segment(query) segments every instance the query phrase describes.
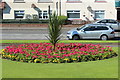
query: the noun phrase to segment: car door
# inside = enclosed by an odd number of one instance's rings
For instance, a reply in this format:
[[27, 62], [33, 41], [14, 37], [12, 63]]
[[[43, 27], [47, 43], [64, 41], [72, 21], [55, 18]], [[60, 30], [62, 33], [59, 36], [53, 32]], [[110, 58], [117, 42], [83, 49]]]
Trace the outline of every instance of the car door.
[[97, 27], [95, 31], [96, 35], [95, 34], [95, 38], [99, 39], [102, 34], [106, 34], [107, 31], [108, 33], [109, 28], [105, 27], [107, 26], [100, 25], [98, 26]]
[[80, 34], [81, 35], [83, 39], [93, 39], [94, 35], [95, 35], [94, 32], [95, 26], [89, 26], [84, 29], [83, 30]]

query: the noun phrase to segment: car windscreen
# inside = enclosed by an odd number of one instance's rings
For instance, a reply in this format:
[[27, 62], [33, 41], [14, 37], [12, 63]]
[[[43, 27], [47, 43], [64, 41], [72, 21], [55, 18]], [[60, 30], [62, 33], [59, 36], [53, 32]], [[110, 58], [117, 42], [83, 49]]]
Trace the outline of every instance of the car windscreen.
[[78, 28], [76, 29], [79, 30], [80, 30], [86, 26], [84, 25]]

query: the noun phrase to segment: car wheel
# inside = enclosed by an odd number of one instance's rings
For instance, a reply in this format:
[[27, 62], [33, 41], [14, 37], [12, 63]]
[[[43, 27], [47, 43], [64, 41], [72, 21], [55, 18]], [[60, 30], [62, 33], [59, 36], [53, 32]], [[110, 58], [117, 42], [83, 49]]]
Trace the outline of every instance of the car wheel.
[[105, 35], [102, 35], [100, 39], [103, 40], [107, 40], [109, 38]]
[[75, 40], [79, 40], [81, 38], [77, 35], [74, 35], [72, 39]]

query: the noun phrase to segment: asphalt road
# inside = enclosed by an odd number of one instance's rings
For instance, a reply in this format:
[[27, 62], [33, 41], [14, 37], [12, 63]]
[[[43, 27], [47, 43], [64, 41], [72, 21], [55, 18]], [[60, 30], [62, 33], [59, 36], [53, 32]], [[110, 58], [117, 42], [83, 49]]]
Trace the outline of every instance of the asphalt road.
[[[0, 29], [0, 32], [2, 32], [0, 35], [1, 37], [2, 35], [2, 39], [5, 40], [46, 40], [47, 39], [46, 36], [48, 36], [48, 32], [47, 28], [40, 28], [38, 29]], [[72, 28], [63, 28], [62, 31], [62, 38], [60, 39], [65, 40], [67, 40], [66, 35], [67, 31], [71, 30], [69, 29], [74, 29]], [[115, 32], [115, 36], [116, 36], [114, 40], [120, 40], [120, 34], [119, 36], [120, 32]]]

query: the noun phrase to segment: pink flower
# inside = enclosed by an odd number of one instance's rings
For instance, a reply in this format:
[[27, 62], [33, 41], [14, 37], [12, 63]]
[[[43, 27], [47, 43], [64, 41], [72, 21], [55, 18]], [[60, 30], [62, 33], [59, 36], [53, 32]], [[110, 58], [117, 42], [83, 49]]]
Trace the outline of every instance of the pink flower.
[[56, 58], [60, 58], [60, 56], [56, 56]]
[[57, 56], [58, 55], [60, 54], [53, 54]]
[[30, 55], [31, 54], [27, 54], [26, 57], [29, 57]]
[[67, 57], [71, 55], [68, 54], [63, 54], [63, 56]]
[[100, 48], [103, 49], [107, 49], [105, 48]]
[[78, 56], [76, 57], [80, 57], [82, 56]]
[[48, 55], [48, 58], [53, 58], [53, 56]]
[[37, 52], [32, 52], [34, 54]]
[[89, 44], [73, 43], [67, 44], [61, 43], [57, 43], [56, 46], [56, 50], [53, 50], [53, 45], [50, 43], [43, 43], [35, 44], [37, 43], [32, 43], [30, 44], [23, 44], [16, 46], [15, 45], [9, 46], [4, 49], [4, 53], [7, 54], [14, 54], [15, 56], [19, 56], [19, 54], [22, 58], [22, 56], [25, 57], [32, 57], [33, 59], [38, 58], [38, 57], [43, 59], [46, 58], [50, 58], [54, 60], [54, 59], [59, 58], [59, 59], [70, 58], [76, 57], [77, 58], [81, 57], [82, 54], [82, 56], [89, 55], [96, 55], [109, 53], [114, 50], [111, 49], [113, 48], [109, 46], [105, 47], [98, 44], [99, 45]]
[[39, 57], [35, 55], [33, 56], [32, 57], [32, 58], [36, 58]]
[[12, 54], [14, 53], [9, 53]]

